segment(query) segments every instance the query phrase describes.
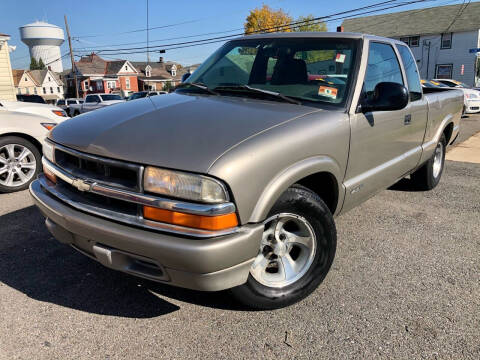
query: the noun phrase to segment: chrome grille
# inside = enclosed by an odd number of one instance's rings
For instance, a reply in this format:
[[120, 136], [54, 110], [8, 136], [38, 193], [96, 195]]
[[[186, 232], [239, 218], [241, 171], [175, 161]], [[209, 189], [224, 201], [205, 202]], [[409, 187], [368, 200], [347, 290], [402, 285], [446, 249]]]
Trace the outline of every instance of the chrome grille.
[[137, 165], [85, 154], [74, 150], [56, 145], [55, 150], [55, 162], [59, 167], [76, 177], [77, 177], [112, 186], [131, 190], [139, 192], [142, 190], [142, 181], [143, 167]]

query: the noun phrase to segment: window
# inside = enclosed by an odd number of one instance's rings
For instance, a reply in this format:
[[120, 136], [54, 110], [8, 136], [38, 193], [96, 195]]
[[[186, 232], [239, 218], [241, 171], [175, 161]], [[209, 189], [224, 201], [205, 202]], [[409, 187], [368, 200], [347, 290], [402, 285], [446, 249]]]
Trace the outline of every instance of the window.
[[126, 89], [130, 89], [130, 79], [128, 78], [125, 79], [125, 85], [126, 83], [125, 87], [126, 85]]
[[69, 105], [76, 104], [77, 103], [76, 100], [68, 100], [67, 103]]
[[247, 39], [231, 41], [222, 47], [198, 68], [186, 81], [185, 86], [175, 91], [182, 92], [194, 92], [198, 90], [188, 86], [189, 83], [202, 82], [209, 87], [229, 96], [262, 98], [275, 101], [272, 97], [243, 89], [241, 85], [245, 85], [293, 97], [298, 100], [308, 102], [313, 105], [332, 104], [339, 106], [343, 106], [348, 96], [353, 76], [356, 49], [358, 42], [350, 39], [329, 38], [303, 39], [301, 42], [295, 39], [283, 38], [248, 38]]
[[364, 86], [363, 90], [366, 97], [369, 98], [373, 97], [375, 86], [381, 82], [394, 82], [404, 85], [399, 62], [393, 49], [390, 45], [383, 43], [371, 42], [369, 51], [366, 75], [365, 74]]
[[28, 81], [27, 76], [26, 78], [25, 76], [24, 81]]
[[419, 36], [412, 36], [414, 37], [410, 37], [409, 42], [409, 46], [412, 47], [417, 47], [419, 46], [420, 38]]
[[50, 93], [53, 94], [54, 93], [53, 88], [54, 87], [50, 87]]
[[49, 76], [48, 79], [49, 83], [51, 80], [51, 78]]
[[420, 40], [420, 36], [412, 36], [410, 37], [401, 37], [399, 40], [403, 42], [411, 47], [418, 47], [419, 45]]
[[176, 75], [176, 70], [177, 69], [173, 68], [171, 70], [171, 74], [174, 78]]
[[436, 78], [441, 79], [450, 79], [452, 78], [453, 64], [437, 64], [436, 67]]
[[401, 45], [397, 45], [397, 49], [399, 50], [403, 64], [405, 69], [409, 91], [411, 101], [415, 101], [421, 99], [423, 93], [419, 79], [419, 76], [415, 60], [406, 46]]
[[57, 93], [60, 93], [60, 87], [57, 87]]
[[101, 100], [97, 97], [99, 96], [93, 95], [88, 95], [86, 98], [85, 102], [88, 103], [96, 103], [100, 101]]
[[46, 87], [43, 87], [43, 94], [47, 94]]
[[65, 105], [65, 100], [58, 100], [57, 105]]
[[107, 81], [107, 88], [110, 89], [114, 89], [116, 86], [116, 81]]
[[452, 33], [441, 34], [441, 49], [451, 49], [452, 43]]
[[30, 94], [29, 88], [27, 86], [26, 90], [26, 94]]
[[126, 67], [125, 65], [125, 71], [129, 70], [128, 69], [127, 65]]
[[109, 94], [105, 95], [100, 95], [100, 97], [101, 97], [103, 101], [116, 100], [122, 100], [122, 99], [119, 95], [113, 94]]
[[37, 95], [38, 94], [37, 89], [38, 88], [34, 87], [34, 94]]
[[17, 93], [20, 94], [21, 94], [21, 88], [17, 88]]

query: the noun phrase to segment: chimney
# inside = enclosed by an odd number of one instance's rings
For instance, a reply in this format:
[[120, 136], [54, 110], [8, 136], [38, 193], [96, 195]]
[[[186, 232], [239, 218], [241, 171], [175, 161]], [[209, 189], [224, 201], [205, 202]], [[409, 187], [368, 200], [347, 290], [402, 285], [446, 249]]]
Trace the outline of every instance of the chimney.
[[159, 57], [159, 63], [163, 63], [164, 59], [163, 57]]
[[337, 28], [337, 32], [344, 32], [344, 27], [342, 26], [338, 26]]

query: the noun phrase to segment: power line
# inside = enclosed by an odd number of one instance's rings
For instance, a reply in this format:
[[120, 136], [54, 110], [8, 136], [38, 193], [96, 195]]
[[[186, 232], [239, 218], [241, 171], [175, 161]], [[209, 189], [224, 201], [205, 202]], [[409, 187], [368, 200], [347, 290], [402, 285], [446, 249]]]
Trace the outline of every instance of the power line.
[[[294, 22], [284, 25], [265, 29], [261, 29], [250, 33], [255, 33], [264, 32], [270, 30], [279, 30], [283, 28], [290, 27], [296, 28], [305, 24], [317, 24], [321, 22], [325, 22], [336, 21], [361, 15], [377, 12], [411, 4], [429, 1], [437, 1], [435, 0], [414, 0], [384, 7], [379, 9], [375, 9], [358, 13], [359, 10], [369, 8], [376, 7], [380, 4], [391, 3], [398, 0], [392, 0], [365, 7], [317, 18], [311, 19], [304, 21]], [[245, 35], [245, 33], [238, 33], [240, 34], [235, 34], [210, 38], [185, 42], [166, 44], [150, 47], [149, 49], [156, 48], [154, 49], [170, 50], [209, 44], [218, 42], [222, 42], [233, 37]], [[145, 53], [145, 47], [136, 47], [134, 48], [112, 49], [97, 49], [81, 50], [81, 52], [85, 52], [96, 51], [102, 54], [106, 52], [107, 55], [123, 55]], [[353, 15], [331, 18], [337, 15], [349, 13], [351, 12], [358, 12]], [[131, 51], [133, 50], [141, 50], [139, 51]]]
[[449, 25], [444, 32], [444, 33], [448, 33], [450, 29], [462, 14], [469, 5], [471, 1], [471, 0], [467, 1], [469, 2], [465, 4], [465, 0], [464, 0], [462, 5], [460, 6], [459, 10], [455, 16], [454, 17], [452, 21]]
[[[389, 0], [350, 10], [340, 12], [325, 16], [301, 21], [293, 22], [283, 25], [267, 28], [265, 28], [246, 33], [245, 32], [211, 38], [178, 43], [157, 45], [151, 48], [166, 47], [180, 45], [198, 42], [214, 40], [219, 39], [223, 39], [231, 37], [239, 36], [247, 34], [252, 34], [256, 33], [267, 32], [271, 30], [279, 30], [290, 27], [293, 25], [296, 25], [310, 23], [313, 21], [321, 21], [332, 17], [346, 14], [363, 10], [377, 7], [391, 3], [397, 2], [399, 0]], [[101, 49], [87, 49], [83, 51], [114, 51], [137, 50], [147, 48], [145, 47], [137, 47], [133, 48]], [[408, 2], [392, 6], [393, 7], [404, 6], [414, 3], [420, 2], [431, 1], [436, 1], [434, 0], [413, 0]], [[380, 11], [385, 9], [378, 9], [375, 11]], [[356, 14], [357, 17], [360, 14]], [[387, 9], [392, 8], [388, 7]]]

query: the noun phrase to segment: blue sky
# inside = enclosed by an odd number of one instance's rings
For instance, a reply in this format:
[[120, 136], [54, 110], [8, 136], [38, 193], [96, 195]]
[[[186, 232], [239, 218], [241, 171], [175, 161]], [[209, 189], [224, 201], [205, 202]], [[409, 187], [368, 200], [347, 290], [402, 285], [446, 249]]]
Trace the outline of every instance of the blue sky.
[[[146, 41], [146, 31], [124, 34], [120, 34], [129, 30], [146, 29], [146, 0], [127, 1], [123, 0], [51, 0], [47, 1], [29, 0], [1, 0], [0, 5], [0, 32], [11, 35], [10, 45], [16, 45], [17, 49], [11, 54], [12, 66], [16, 68], [27, 68], [30, 61], [27, 47], [20, 40], [18, 27], [37, 20], [44, 20], [64, 28], [63, 15], [67, 14], [74, 48], [97, 48], [117, 44]], [[294, 18], [303, 15], [323, 16], [380, 2], [382, 0], [346, 0], [330, 1], [308, 0], [265, 0], [261, 1], [245, 0], [238, 2], [214, 0], [194, 1], [177, 0], [173, 1], [157, 0], [149, 0], [149, 11], [150, 27], [184, 23], [180, 25], [150, 31], [151, 45], [155, 45], [199, 39], [203, 37], [174, 40], [161, 40], [177, 37], [242, 28], [244, 21], [250, 10], [265, 3], [273, 8], [281, 8]], [[207, 45], [167, 51], [163, 56], [167, 60], [177, 61], [183, 64], [194, 64], [202, 61], [222, 43], [216, 43]], [[461, 1], [438, 0], [402, 7], [396, 11], [454, 3], [461, 3]], [[131, 60], [146, 60], [146, 54], [110, 55], [108, 59], [121, 57]], [[334, 31], [341, 21], [327, 22], [329, 30]], [[61, 50], [62, 55], [69, 50], [65, 41]], [[112, 46], [116, 48], [139, 46], [146, 46], [142, 43], [138, 45]], [[69, 58], [65, 57], [64, 68], [69, 68]], [[151, 54], [151, 60], [157, 59], [160, 54]], [[222, 36], [220, 35], [209, 35], [204, 37]]]

